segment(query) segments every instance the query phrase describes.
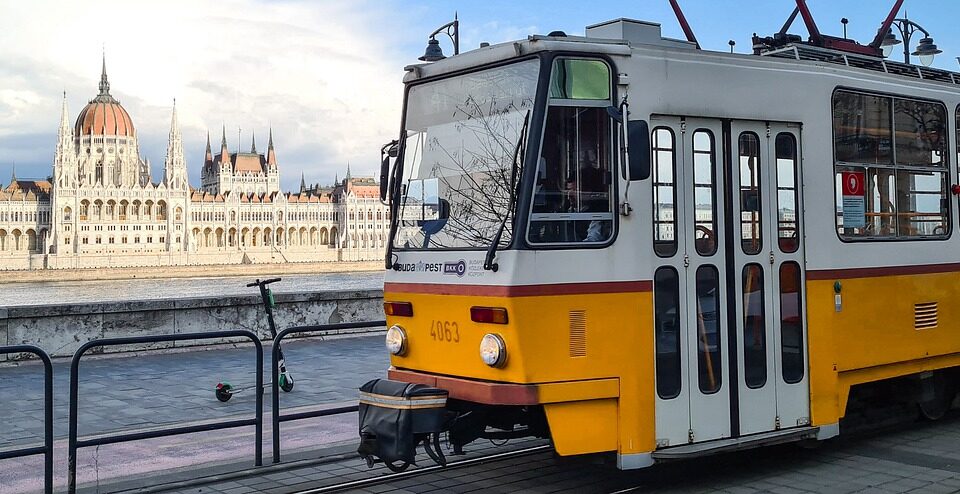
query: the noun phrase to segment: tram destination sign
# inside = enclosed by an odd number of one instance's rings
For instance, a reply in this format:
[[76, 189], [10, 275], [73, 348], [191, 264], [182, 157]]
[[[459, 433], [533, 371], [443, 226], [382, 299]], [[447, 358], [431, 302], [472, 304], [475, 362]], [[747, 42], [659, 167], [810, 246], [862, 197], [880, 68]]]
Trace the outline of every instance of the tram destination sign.
[[846, 171], [842, 173], [842, 216], [844, 228], [861, 228], [866, 227], [864, 187], [865, 175], [863, 171]]

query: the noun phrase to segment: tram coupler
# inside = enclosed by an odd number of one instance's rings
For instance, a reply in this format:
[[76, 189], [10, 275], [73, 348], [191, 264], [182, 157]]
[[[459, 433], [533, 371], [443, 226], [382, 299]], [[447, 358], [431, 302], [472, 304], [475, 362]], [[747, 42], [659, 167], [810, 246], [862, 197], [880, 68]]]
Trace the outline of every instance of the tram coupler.
[[360, 387], [359, 415], [359, 431], [361, 440], [358, 449], [360, 455], [371, 467], [380, 460], [393, 471], [403, 471], [411, 464], [416, 464], [416, 449], [421, 443], [430, 458], [443, 467], [447, 463], [440, 445], [440, 434], [447, 430], [447, 425], [455, 414], [447, 410], [448, 391], [419, 384], [381, 379], [374, 379]]

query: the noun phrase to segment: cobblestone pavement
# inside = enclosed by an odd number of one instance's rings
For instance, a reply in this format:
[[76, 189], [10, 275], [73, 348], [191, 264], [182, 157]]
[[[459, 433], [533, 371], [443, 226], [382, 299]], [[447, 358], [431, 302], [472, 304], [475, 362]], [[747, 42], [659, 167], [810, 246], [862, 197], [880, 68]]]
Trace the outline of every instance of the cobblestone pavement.
[[[94, 356], [80, 362], [78, 430], [80, 437], [223, 418], [252, 418], [255, 410], [255, 394], [242, 391], [224, 404], [215, 399], [215, 384], [222, 380], [238, 385], [255, 383], [255, 351], [251, 346], [238, 348], [220, 347], [176, 353], [148, 353], [137, 355]], [[244, 462], [239, 468], [252, 466], [254, 429], [242, 428], [81, 449], [78, 453], [78, 480], [81, 484], [108, 482], [120, 477], [148, 477], [177, 469], [194, 469], [205, 465]], [[291, 393], [282, 393], [280, 403], [285, 411], [321, 406], [356, 403], [357, 386], [372, 378], [382, 377], [388, 364], [381, 335], [336, 339], [295, 339], [284, 342], [285, 357], [297, 384]], [[42, 444], [43, 419], [42, 366], [33, 361], [14, 367], [0, 365], [0, 450]], [[356, 414], [348, 414], [285, 424], [283, 428], [283, 451], [312, 449], [356, 437]], [[54, 363], [55, 397], [55, 482], [59, 489], [65, 487], [69, 394], [69, 360]], [[0, 460], [0, 494], [37, 492], [42, 483], [42, 456]], [[264, 395], [264, 454], [270, 456], [270, 389]], [[269, 383], [269, 345], [265, 349], [264, 380]]]
[[[252, 417], [255, 409], [255, 395], [251, 392], [240, 393], [224, 404], [216, 400], [214, 390], [217, 382], [226, 381], [234, 385], [253, 384], [255, 380], [255, 352], [252, 346], [236, 348], [215, 348], [177, 353], [148, 353], [135, 356], [123, 355], [84, 358], [80, 363], [78, 431], [81, 436], [191, 421], [229, 417]], [[284, 352], [288, 368], [295, 378], [295, 389], [281, 397], [282, 407], [295, 407], [356, 400], [356, 388], [367, 380], [382, 376], [389, 362], [380, 335], [322, 341], [315, 338], [284, 341]], [[43, 391], [42, 366], [33, 361], [14, 367], [0, 366], [0, 448], [42, 443], [43, 438]], [[70, 361], [57, 361], [54, 365], [55, 437], [66, 438], [68, 429], [69, 387]], [[264, 383], [270, 383], [270, 346], [264, 345]], [[265, 415], [269, 409], [270, 393], [269, 387], [264, 394]]]
[[[621, 472], [599, 457], [559, 458], [550, 452], [458, 469], [451, 469], [391, 483], [347, 492], [378, 493], [453, 493], [472, 492], [495, 493], [537, 493], [560, 492], [591, 493], [715, 493], [743, 494], [758, 493], [873, 493], [908, 492], [937, 494], [960, 492], [960, 411], [956, 411], [938, 423], [911, 423], [866, 435], [836, 439], [810, 450], [793, 445], [783, 445], [703, 458], [660, 464], [645, 470]], [[163, 491], [167, 494], [237, 494], [254, 493], [287, 494], [373, 475], [358, 458], [349, 458], [341, 461], [186, 488]], [[389, 473], [382, 467], [373, 472]]]

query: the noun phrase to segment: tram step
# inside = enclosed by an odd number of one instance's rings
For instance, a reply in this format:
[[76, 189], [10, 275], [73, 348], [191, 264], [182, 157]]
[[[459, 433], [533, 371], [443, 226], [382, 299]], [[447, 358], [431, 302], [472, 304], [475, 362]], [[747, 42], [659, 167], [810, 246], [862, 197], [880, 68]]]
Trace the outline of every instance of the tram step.
[[653, 458], [662, 460], [671, 459], [681, 459], [692, 458], [722, 452], [726, 452], [805, 439], [815, 438], [820, 427], [802, 427], [756, 434], [736, 438], [722, 439], [665, 448], [652, 452]]

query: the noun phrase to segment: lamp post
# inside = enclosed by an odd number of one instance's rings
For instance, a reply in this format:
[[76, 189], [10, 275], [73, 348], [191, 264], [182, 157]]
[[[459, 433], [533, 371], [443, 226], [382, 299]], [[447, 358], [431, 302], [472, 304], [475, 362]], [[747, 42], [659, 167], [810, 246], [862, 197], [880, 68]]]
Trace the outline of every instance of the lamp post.
[[[942, 52], [934, 42], [928, 31], [918, 24], [906, 18], [896, 18], [893, 22], [881, 44], [884, 57], [889, 57], [892, 53], [894, 46], [901, 44], [901, 40], [897, 38], [893, 31], [893, 27], [897, 28], [903, 38], [904, 54], [904, 59], [905, 63], [910, 64], [910, 54], [919, 56], [921, 63], [925, 66], [931, 65], [935, 56]], [[910, 53], [910, 41], [912, 36], [919, 31], [925, 36], [920, 40], [916, 50]]]
[[459, 55], [459, 22], [456, 12], [454, 20], [445, 24], [437, 29], [429, 35], [428, 45], [423, 56], [417, 58], [422, 61], [433, 62], [446, 58], [443, 54], [438, 40], [434, 39], [436, 35], [442, 32], [448, 35], [453, 43], [454, 55]]

